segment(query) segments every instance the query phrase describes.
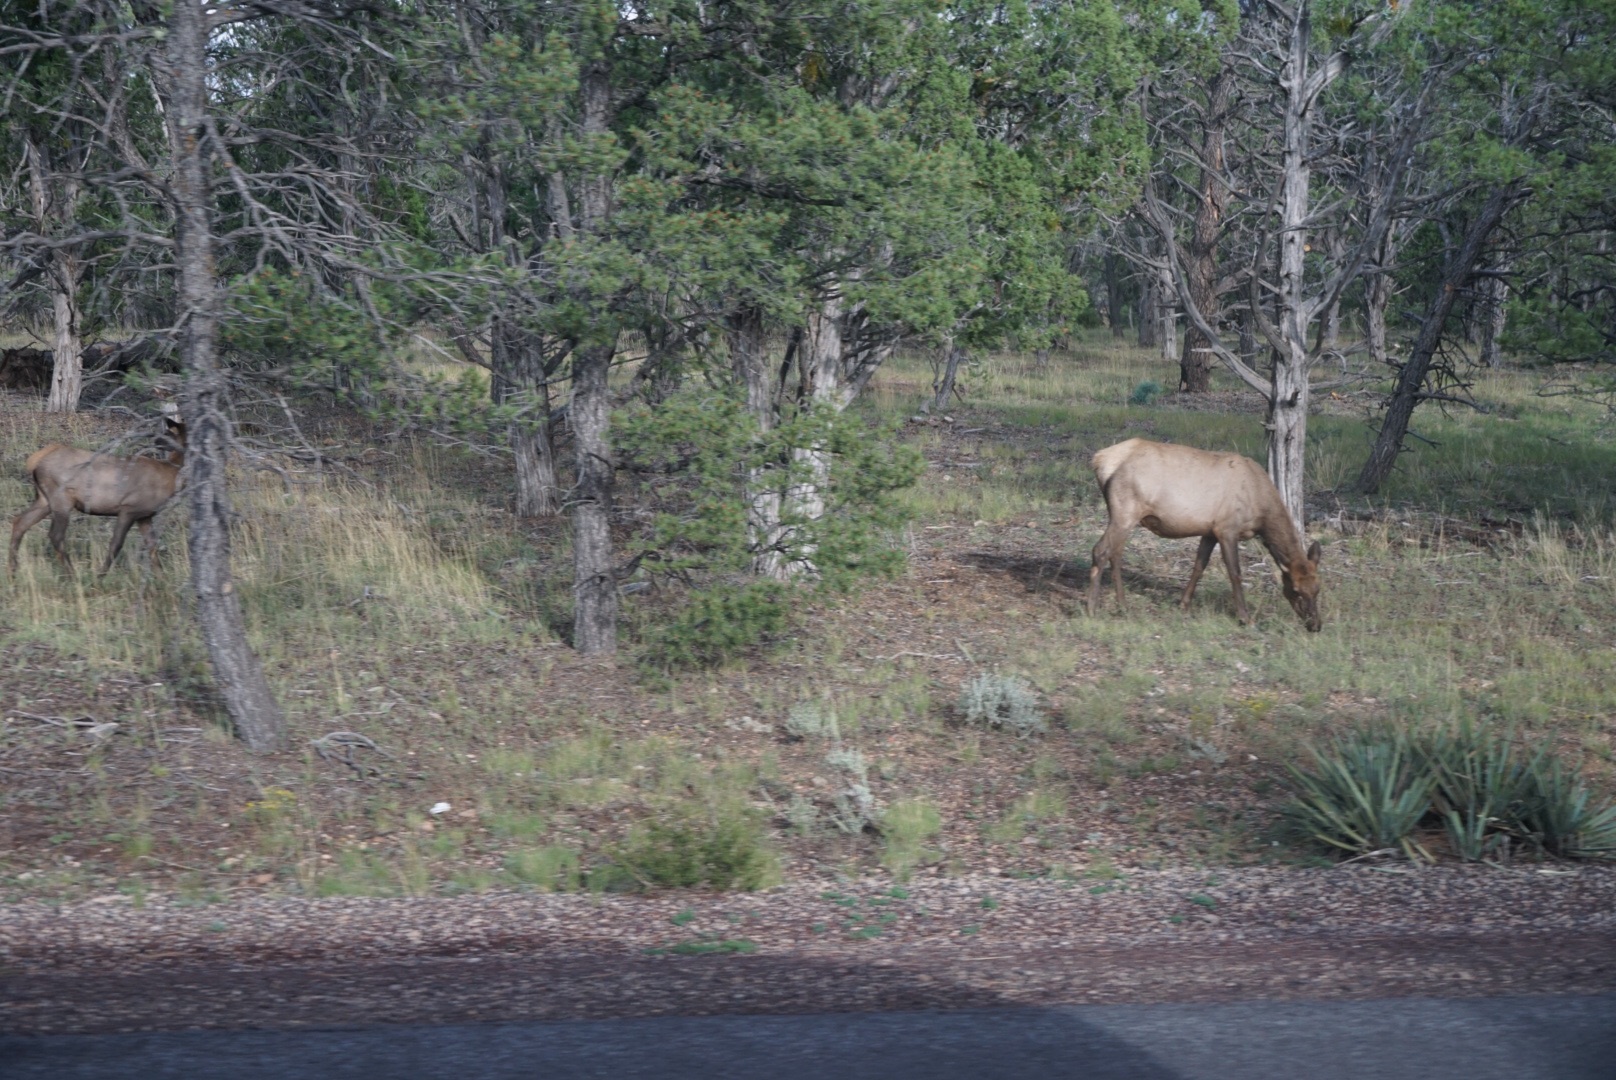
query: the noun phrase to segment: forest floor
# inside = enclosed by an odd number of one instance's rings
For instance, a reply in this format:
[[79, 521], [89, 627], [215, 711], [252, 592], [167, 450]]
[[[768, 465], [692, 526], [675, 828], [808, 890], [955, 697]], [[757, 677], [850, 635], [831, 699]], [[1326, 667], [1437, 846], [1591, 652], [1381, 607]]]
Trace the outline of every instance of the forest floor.
[[[1287, 764], [1308, 762], [1307, 747], [1357, 725], [1477, 719], [1554, 750], [1610, 793], [1616, 742], [1616, 428], [1590, 403], [1537, 396], [1531, 374], [1501, 371], [1477, 383], [1482, 410], [1420, 416], [1418, 442], [1381, 498], [1341, 497], [1367, 446], [1366, 398], [1325, 395], [1310, 428], [1310, 531], [1324, 544], [1324, 632], [1304, 634], [1252, 545], [1245, 555], [1253, 625], [1236, 624], [1227, 582], [1214, 566], [1188, 614], [1176, 608], [1195, 545], [1137, 533], [1127, 549], [1127, 608], [1086, 616], [1080, 597], [1105, 516], [1086, 463], [1093, 450], [1133, 434], [1261, 455], [1257, 400], [1227, 389], [1207, 400], [1140, 390], [1173, 374], [1143, 353], [1098, 341], [1040, 368], [1021, 357], [998, 357], [966, 375], [965, 397], [947, 417], [914, 418], [929, 376], [912, 360], [885, 371], [863, 408], [902, 421], [901, 436], [924, 454], [902, 575], [840, 596], [810, 596], [790, 637], [715, 670], [661, 676], [636, 665], [632, 641], [677, 599], [657, 590], [629, 598], [620, 659], [581, 660], [561, 640], [568, 557], [565, 524], [512, 518], [505, 472], [470, 454], [405, 443], [373, 443], [349, 417], [315, 417], [304, 430], [348, 471], [242, 477], [235, 562], [252, 632], [293, 734], [284, 752], [253, 757], [232, 742], [207, 694], [205, 656], [185, 617], [182, 507], [163, 514], [164, 567], [148, 574], [130, 554], [104, 579], [93, 577], [108, 523], [76, 518], [69, 534], [78, 574], [64, 577], [47, 559], [43, 526], [25, 540], [22, 572], [0, 588], [0, 901], [210, 905], [252, 897], [428, 896], [522, 889], [585, 891], [651, 820], [762, 821], [767, 865], [758, 881], [831, 891], [851, 882], [1015, 878], [1100, 888], [1145, 874], [1330, 865], [1281, 829]], [[29, 496], [15, 463], [47, 440], [98, 445], [131, 427], [124, 414], [41, 415], [33, 398], [0, 401], [0, 505], [21, 510]], [[1050, 728], [1030, 737], [964, 725], [956, 705], [964, 683], [983, 672], [1022, 676], [1035, 690]], [[848, 821], [846, 796], [866, 782], [885, 829]], [[368, 747], [318, 741], [337, 731], [361, 735]]]

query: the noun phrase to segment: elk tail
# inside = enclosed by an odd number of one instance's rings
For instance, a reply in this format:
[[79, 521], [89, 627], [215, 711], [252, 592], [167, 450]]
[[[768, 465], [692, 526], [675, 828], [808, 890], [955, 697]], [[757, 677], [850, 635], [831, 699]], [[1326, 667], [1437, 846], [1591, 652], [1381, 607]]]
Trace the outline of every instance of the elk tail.
[[1107, 447], [1095, 453], [1091, 459], [1091, 467], [1102, 492], [1106, 489], [1112, 477], [1124, 463], [1131, 448], [1127, 442]]
[[24, 466], [24, 477], [31, 480], [36, 469], [46, 456], [56, 450], [61, 448], [60, 444], [52, 443], [31, 454], [26, 460]]

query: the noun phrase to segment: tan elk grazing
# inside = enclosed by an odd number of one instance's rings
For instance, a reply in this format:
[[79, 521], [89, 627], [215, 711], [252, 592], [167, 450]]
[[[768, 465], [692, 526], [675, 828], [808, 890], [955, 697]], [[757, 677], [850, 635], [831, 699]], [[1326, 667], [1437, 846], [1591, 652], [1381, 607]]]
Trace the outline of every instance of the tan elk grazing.
[[8, 563], [13, 575], [17, 570], [19, 546], [26, 531], [49, 515], [51, 521], [48, 540], [65, 568], [72, 569], [64, 543], [71, 512], [117, 517], [107, 558], [99, 573], [106, 574], [119, 553], [131, 525], [140, 525], [149, 557], [156, 566], [156, 552], [152, 518], [176, 492], [185, 449], [185, 427], [174, 412], [165, 409], [164, 419], [171, 448], [166, 461], [147, 458], [123, 459], [59, 444], [47, 445], [27, 458], [24, 469], [36, 487], [36, 501], [13, 520]]
[[1102, 568], [1109, 562], [1120, 609], [1124, 601], [1120, 558], [1130, 532], [1140, 524], [1164, 539], [1200, 537], [1200, 544], [1180, 608], [1187, 609], [1215, 546], [1221, 546], [1240, 623], [1250, 623], [1242, 588], [1238, 544], [1257, 536], [1274, 559], [1283, 593], [1310, 632], [1322, 628], [1318, 607], [1320, 547], [1316, 541], [1306, 547], [1271, 479], [1257, 463], [1241, 455], [1208, 451], [1134, 438], [1102, 449], [1090, 461], [1108, 508], [1109, 527], [1094, 548], [1087, 606], [1091, 616], [1098, 607]]

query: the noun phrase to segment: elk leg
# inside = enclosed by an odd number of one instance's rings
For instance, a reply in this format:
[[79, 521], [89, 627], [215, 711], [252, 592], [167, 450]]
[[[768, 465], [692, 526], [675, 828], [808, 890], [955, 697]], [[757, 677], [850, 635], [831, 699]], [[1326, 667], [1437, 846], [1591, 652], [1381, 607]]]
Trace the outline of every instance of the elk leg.
[[1181, 599], [1181, 610], [1188, 610], [1192, 599], [1201, 577], [1208, 565], [1213, 550], [1218, 544], [1216, 536], [1209, 534], [1201, 538], [1189, 581]]
[[140, 520], [136, 523], [141, 530], [144, 548], [146, 554], [148, 569], [154, 572], [159, 569], [157, 545], [157, 539], [152, 519], [148, 517]]
[[1124, 603], [1121, 570], [1121, 554], [1132, 526], [1120, 527], [1114, 518], [1093, 550], [1090, 580], [1089, 611], [1091, 615], [1097, 610], [1102, 571], [1104, 566], [1109, 563], [1117, 597], [1117, 604], [1120, 611]]
[[71, 572], [72, 568], [71, 561], [65, 546], [66, 534], [70, 518], [70, 512], [52, 508], [51, 513], [51, 523], [49, 531], [49, 540], [65, 571]]
[[31, 528], [50, 514], [50, 509], [46, 500], [42, 497], [18, 515], [13, 521], [8, 564], [11, 573], [15, 574], [18, 567], [18, 553], [23, 536]]
[[103, 575], [109, 572], [126, 539], [127, 533], [135, 520], [132, 515], [125, 513], [119, 515], [115, 524], [107, 557], [99, 573]]
[[1242, 584], [1238, 541], [1231, 538], [1219, 538], [1218, 542], [1222, 548], [1226, 568], [1230, 581], [1235, 603], [1237, 617], [1242, 625], [1249, 625], [1251, 620], [1244, 600]]

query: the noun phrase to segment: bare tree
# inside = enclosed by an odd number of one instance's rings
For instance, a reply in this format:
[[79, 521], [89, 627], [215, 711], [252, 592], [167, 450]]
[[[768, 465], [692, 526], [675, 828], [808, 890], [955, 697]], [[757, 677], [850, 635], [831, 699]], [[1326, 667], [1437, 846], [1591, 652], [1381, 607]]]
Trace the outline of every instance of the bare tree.
[[[1248, 19], [1234, 54], [1252, 77], [1269, 83], [1275, 124], [1273, 156], [1266, 161], [1265, 212], [1245, 271], [1250, 319], [1272, 351], [1273, 363], [1265, 376], [1223, 341], [1215, 324], [1217, 311], [1207, 309], [1195, 296], [1173, 219], [1153, 183], [1146, 186], [1142, 210], [1164, 245], [1165, 260], [1188, 320], [1224, 365], [1267, 399], [1268, 470], [1299, 530], [1305, 527], [1304, 466], [1311, 369], [1326, 352], [1323, 329], [1313, 332], [1320, 315], [1334, 307], [1383, 236], [1393, 215], [1389, 200], [1378, 206], [1359, 229], [1356, 244], [1319, 279], [1308, 273], [1309, 236], [1319, 227], [1318, 211], [1312, 204], [1312, 175], [1319, 150], [1315, 128], [1321, 95], [1344, 73], [1352, 52], [1370, 47], [1392, 23], [1377, 17], [1366, 20], [1331, 51], [1320, 56], [1315, 50], [1311, 0], [1299, 0], [1293, 5], [1265, 0], [1262, 17]], [[1412, 140], [1417, 111], [1411, 108], [1400, 137], [1404, 146]], [[1407, 155], [1397, 152], [1391, 160], [1401, 162]]]
[[[1236, 98], [1236, 78], [1232, 64], [1220, 61], [1192, 109], [1200, 127], [1200, 143], [1195, 163], [1200, 176], [1194, 190], [1193, 226], [1185, 255], [1185, 269], [1191, 296], [1199, 309], [1215, 322], [1221, 296], [1231, 285], [1219, 280], [1218, 258], [1231, 198], [1231, 185], [1226, 157], [1227, 134]], [[1185, 328], [1180, 364], [1180, 391], [1198, 393], [1209, 391], [1213, 357], [1211, 346], [1197, 328], [1190, 324]], [[1172, 289], [1170, 272], [1166, 284]]]
[[101, 243], [172, 282], [173, 323], [157, 334], [177, 347], [183, 372], [182, 410], [189, 434], [185, 476], [192, 589], [201, 636], [211, 658], [217, 692], [242, 740], [254, 750], [269, 750], [284, 741], [285, 721], [250, 643], [231, 567], [230, 460], [239, 447], [232, 424], [233, 372], [221, 348], [221, 321], [229, 308], [223, 259], [240, 275], [277, 267], [355, 272], [372, 269], [360, 260], [369, 239], [355, 224], [364, 216], [342, 164], [367, 153], [321, 126], [298, 128], [295, 117], [261, 115], [290, 87], [324, 99], [342, 90], [321, 85], [316, 57], [348, 63], [364, 36], [356, 30], [369, 8], [339, 3], [182, 0], [161, 7], [104, 0], [42, 0], [28, 9], [0, 14], [0, 53], [13, 92], [32, 66], [53, 59], [67, 75], [54, 97], [30, 99], [43, 122], [77, 126], [86, 149], [68, 161], [40, 159], [42, 185], [76, 185], [111, 209], [97, 223], [79, 223], [42, 243], [37, 231], [8, 233], [3, 242], [11, 252], [80, 251]]
[[[74, 412], [77, 408], [82, 386], [82, 316], [77, 295], [84, 263], [73, 246], [63, 245], [38, 253], [51, 296], [54, 327], [53, 344], [53, 374], [46, 407], [47, 412]], [[45, 151], [30, 137], [23, 144], [35, 222], [40, 236], [73, 230], [82, 187], [75, 168], [53, 168], [44, 160]]]
[[1531, 193], [1524, 182], [1516, 180], [1493, 189], [1472, 220], [1461, 244], [1447, 256], [1440, 282], [1422, 318], [1419, 331], [1407, 360], [1402, 364], [1377, 437], [1356, 484], [1358, 491], [1374, 493], [1392, 470], [1416, 406], [1423, 400], [1446, 397], [1438, 391], [1427, 388], [1426, 381], [1458, 298], [1466, 292], [1488, 239], [1509, 211]]

